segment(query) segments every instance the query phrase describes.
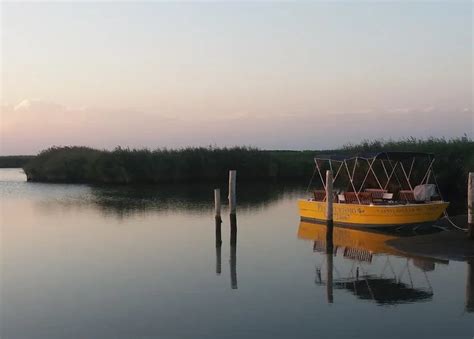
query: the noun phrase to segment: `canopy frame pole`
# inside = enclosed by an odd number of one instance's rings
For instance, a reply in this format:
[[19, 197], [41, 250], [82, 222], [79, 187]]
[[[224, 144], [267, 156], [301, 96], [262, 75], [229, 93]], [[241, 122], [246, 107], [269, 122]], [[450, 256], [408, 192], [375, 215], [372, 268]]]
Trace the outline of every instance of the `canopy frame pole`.
[[384, 187], [385, 190], [388, 185], [390, 180], [390, 179], [389, 175], [386, 169], [384, 162], [385, 161], [381, 159], [381, 163], [387, 179], [387, 182]]
[[344, 160], [345, 167], [347, 171], [349, 178], [351, 184], [359, 204], [361, 204], [357, 191], [355, 188], [353, 181], [353, 178], [351, 176], [348, 165], [347, 166], [347, 162], [348, 161]]
[[415, 161], [415, 159], [417, 158], [413, 157], [412, 161], [408, 175], [409, 180], [411, 177], [412, 172]]
[[[390, 176], [388, 176], [388, 179], [386, 184], [384, 188], [385, 189], [387, 189], [388, 185], [390, 182], [392, 177], [395, 172], [395, 170], [398, 164], [396, 163], [394, 168], [392, 165], [392, 170], [390, 174]], [[389, 163], [391, 164], [390, 161]], [[384, 167], [385, 169], [385, 166]]]
[[426, 183], [428, 183], [429, 175], [428, 175], [431, 170], [432, 170], [432, 166], [435, 160], [436, 159], [432, 159], [428, 167], [427, 171], [424, 176], [420, 183], [420, 184], [424, 184], [423, 183], [425, 180], [426, 178]]
[[355, 176], [355, 172], [357, 165], [358, 161], [358, 157], [355, 158], [354, 166], [352, 172], [352, 180], [353, 180]]
[[333, 183], [335, 182], [339, 174], [341, 169], [343, 166], [343, 162], [341, 162], [341, 163], [336, 173], [336, 174], [333, 179]]
[[315, 161], [316, 165], [321, 181], [324, 188], [325, 191], [326, 189], [325, 180], [323, 179], [320, 168], [318, 164], [318, 160], [316, 158]]
[[413, 191], [413, 189], [408, 176], [407, 175], [406, 171], [405, 170], [402, 162], [400, 161], [401, 168], [405, 177], [406, 180], [411, 191]]
[[427, 175], [425, 184], [428, 184], [432, 171], [430, 169], [428, 172], [428, 175]]
[[432, 158], [427, 171], [421, 182], [422, 185], [425, 180], [425, 176], [426, 178], [426, 184], [428, 184], [430, 175], [432, 174], [437, 191], [441, 199], [441, 201], [444, 201], [437, 181], [435, 173], [433, 169], [433, 165], [435, 160], [435, 158]]
[[306, 193], [308, 193], [310, 188], [315, 175], [317, 170], [316, 167], [315, 167], [311, 178], [309, 183], [306, 189]]
[[381, 188], [382, 188], [379, 181], [378, 180], [373, 170], [372, 170], [372, 166], [374, 163], [376, 159], [377, 158], [373, 158], [371, 163], [370, 160], [371, 159], [365, 159], [369, 165], [369, 167], [365, 176], [359, 188], [358, 193], [360, 193], [361, 192], [363, 188], [367, 178], [370, 172], [371, 172], [371, 170], [374, 175], [380, 187]]
[[395, 169], [397, 166], [399, 162], [400, 161], [395, 161], [395, 166], [392, 165], [392, 160], [389, 159], [389, 162], [390, 164], [394, 170], [394, 173], [393, 171], [395, 178], [396, 178], [399, 185], [401, 189], [403, 189], [403, 185], [401, 183], [400, 179], [399, 179], [397, 174], [395, 170]]
[[[325, 189], [326, 195], [324, 201], [329, 201], [328, 197], [328, 193], [327, 186], [329, 185], [326, 185]], [[330, 159], [328, 160], [331, 173], [333, 173], [332, 160]], [[334, 179], [332, 177], [331, 180], [331, 192], [332, 190], [332, 184], [334, 183]], [[327, 177], [327, 172], [326, 175]]]
[[369, 169], [373, 174], [378, 184], [380, 189], [383, 189], [381, 184], [374, 170], [373, 171], [373, 166], [375, 162], [376, 158], [374, 158], [374, 159], [371, 166], [370, 165]]

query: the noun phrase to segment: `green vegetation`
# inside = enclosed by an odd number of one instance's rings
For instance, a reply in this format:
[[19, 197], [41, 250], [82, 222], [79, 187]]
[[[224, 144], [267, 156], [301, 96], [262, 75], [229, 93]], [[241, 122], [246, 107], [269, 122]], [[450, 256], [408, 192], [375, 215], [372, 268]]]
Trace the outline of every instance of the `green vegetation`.
[[112, 151], [101, 151], [84, 147], [67, 147], [59, 148], [55, 147], [42, 152], [24, 167], [28, 180], [35, 181], [58, 182], [85, 182], [108, 183], [153, 183], [207, 181], [226, 178], [229, 168], [237, 169], [241, 180], [256, 180], [275, 179], [279, 177], [278, 167], [270, 153], [251, 148], [236, 147], [227, 149], [207, 148], [188, 148], [177, 150], [160, 149], [155, 151], [145, 150], [134, 150], [118, 148]]
[[11, 156], [0, 156], [0, 168], [19, 168], [24, 166], [30, 161], [34, 158], [34, 156], [24, 155], [13, 155]]
[[313, 156], [320, 154], [356, 154], [365, 152], [392, 151], [406, 151], [429, 152], [436, 154], [435, 172], [443, 195], [447, 198], [465, 195], [468, 172], [474, 170], [474, 142], [466, 137], [454, 139], [430, 139], [424, 140], [411, 138], [397, 141], [368, 141], [355, 145], [347, 145], [341, 149], [329, 151], [265, 151], [252, 148], [239, 147], [229, 148], [188, 148], [177, 150], [158, 149], [153, 151], [118, 148], [112, 151], [98, 150], [85, 147], [56, 147], [45, 150], [28, 162], [23, 168], [29, 181], [62, 182], [115, 183], [121, 184], [136, 183], [160, 183], [221, 181], [226, 180], [229, 169], [237, 169], [239, 181], [277, 181], [297, 179], [304, 185], [313, 173], [314, 167]]

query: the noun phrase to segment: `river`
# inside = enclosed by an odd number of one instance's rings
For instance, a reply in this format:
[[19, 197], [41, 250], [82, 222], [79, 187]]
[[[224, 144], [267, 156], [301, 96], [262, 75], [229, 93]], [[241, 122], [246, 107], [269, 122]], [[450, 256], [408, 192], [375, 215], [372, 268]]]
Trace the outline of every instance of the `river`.
[[[474, 334], [473, 288], [468, 282], [468, 271], [473, 269], [471, 263], [398, 255], [384, 245], [384, 236], [342, 231], [335, 235], [333, 255], [326, 255], [324, 231], [320, 226], [300, 222], [295, 200], [304, 193], [304, 186], [268, 184], [238, 185], [237, 240], [235, 247], [230, 244], [228, 211], [223, 210], [222, 247], [216, 246], [213, 206], [213, 185], [137, 186], [102, 186], [28, 183], [21, 169], [0, 169], [1, 221], [0, 337], [4, 339], [109, 338], [316, 338], [332, 337], [389, 338], [472, 338]], [[332, 284], [327, 280], [332, 268]], [[221, 187], [225, 197], [225, 182]]]

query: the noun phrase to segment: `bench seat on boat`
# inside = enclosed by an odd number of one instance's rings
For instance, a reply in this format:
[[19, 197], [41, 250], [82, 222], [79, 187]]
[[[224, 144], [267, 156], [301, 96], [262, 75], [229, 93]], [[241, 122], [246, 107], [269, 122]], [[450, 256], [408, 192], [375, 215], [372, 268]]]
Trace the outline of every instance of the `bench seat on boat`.
[[371, 193], [372, 199], [382, 199], [384, 198], [384, 194], [388, 192], [388, 191], [384, 189], [368, 188], [363, 191]]
[[313, 194], [314, 196], [314, 200], [317, 201], [324, 201], [326, 197], [326, 192], [323, 190], [314, 190]]
[[[313, 193], [315, 202], [316, 201], [325, 201], [326, 199], [326, 194], [325, 190], [315, 190]], [[336, 194], [333, 194], [333, 202], [337, 202], [336, 198]]]
[[361, 205], [362, 204], [368, 204], [372, 203], [372, 196], [370, 192], [362, 192], [358, 193], [354, 192], [346, 192], [344, 193], [345, 203], [352, 204], [358, 204], [360, 200]]
[[416, 202], [415, 195], [414, 197], [414, 192], [411, 190], [400, 190], [399, 193], [399, 200], [409, 202], [411, 203]]

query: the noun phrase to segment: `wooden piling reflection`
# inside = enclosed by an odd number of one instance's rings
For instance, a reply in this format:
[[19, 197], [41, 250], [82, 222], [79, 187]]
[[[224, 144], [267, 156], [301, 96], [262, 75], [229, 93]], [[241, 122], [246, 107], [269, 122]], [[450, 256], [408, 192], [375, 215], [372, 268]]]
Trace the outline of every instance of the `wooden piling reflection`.
[[221, 274], [221, 249], [222, 245], [221, 226], [222, 222], [220, 216], [218, 218], [216, 215], [215, 222], [215, 237], [216, 257], [216, 274], [219, 275]]
[[238, 287], [237, 282], [236, 259], [237, 236], [237, 219], [235, 214], [231, 214], [230, 217], [230, 266], [231, 288], [233, 289], [237, 289]]
[[333, 239], [333, 223], [332, 219], [327, 221], [326, 238], [326, 243], [327, 275], [327, 301], [332, 304], [334, 300], [333, 297], [333, 254], [334, 250]]
[[465, 308], [467, 312], [474, 312], [474, 259], [468, 259], [466, 265], [467, 263], [467, 272], [466, 293], [466, 306]]
[[221, 216], [221, 202], [220, 193], [220, 189], [216, 188], [217, 189], [214, 189], [215, 210], [215, 216], [216, 220], [222, 221]]
[[474, 240], [474, 172], [470, 172], [468, 178], [468, 193], [467, 191], [468, 199], [468, 237], [473, 240]]

